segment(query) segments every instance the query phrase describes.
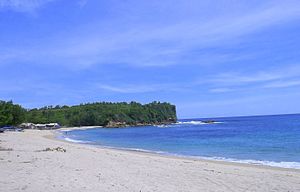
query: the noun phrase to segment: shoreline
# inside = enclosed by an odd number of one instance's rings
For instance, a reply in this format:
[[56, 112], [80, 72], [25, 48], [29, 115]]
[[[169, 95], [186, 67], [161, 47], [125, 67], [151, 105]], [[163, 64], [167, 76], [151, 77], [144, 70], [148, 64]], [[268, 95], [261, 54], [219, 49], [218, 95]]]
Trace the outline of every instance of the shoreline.
[[136, 127], [136, 128], [146, 126], [161, 126], [175, 124], [178, 122], [161, 122], [163, 123], [159, 123], [143, 124], [135, 124], [133, 125], [127, 124], [116, 126], [100, 126], [102, 125], [96, 126], [87, 126], [71, 127], [62, 127], [54, 130], [81, 130], [97, 128], [109, 128], [113, 129], [117, 128], [121, 128]]
[[[102, 125], [96, 126], [88, 126], [70, 127], [63, 127], [56, 129], [52, 129], [55, 130], [64, 130], [68, 131], [73, 130], [83, 130], [97, 128], [113, 128], [111, 129], [120, 128], [136, 127], [135, 128], [146, 126], [166, 126], [176, 124], [185, 124], [185, 122], [175, 121], [173, 122], [164, 122], [160, 123], [144, 124], [129, 125], [127, 124], [123, 126], [117, 126], [113, 127], [109, 126], [100, 126]], [[208, 124], [212, 124], [223, 123], [221, 122], [220, 122], [212, 120], [206, 121], [208, 120], [197, 120], [196, 123]], [[192, 120], [192, 122], [195, 122], [195, 121]], [[189, 123], [188, 121], [187, 123]], [[190, 123], [192, 124], [194, 123]], [[51, 130], [50, 128], [49, 130]]]
[[80, 130], [84, 130], [98, 128], [105, 128], [107, 127], [99, 126], [83, 126], [79, 127], [63, 127], [58, 129], [54, 129], [50, 131], [65, 131]]
[[[235, 165], [235, 164], [239, 166], [254, 166], [263, 168], [268, 169], [289, 170], [292, 171], [300, 172], [300, 168], [287, 167], [277, 166], [260, 163], [265, 161], [253, 160], [244, 160], [234, 159], [230, 160], [230, 158], [218, 159], [214, 159], [214, 157], [192, 156], [188, 156], [175, 154], [164, 152], [155, 151], [140, 149], [126, 148], [118, 147], [106, 146], [97, 144], [95, 145], [87, 143], [83, 141], [77, 142], [69, 140], [66, 140], [62, 138], [58, 138], [60, 133], [57, 131], [63, 131], [82, 130], [100, 128], [106, 128], [104, 127], [90, 126], [88, 127], [78, 127], [70, 128], [62, 130], [58, 130], [54, 131], [52, 135], [47, 136], [48, 139], [51, 139], [78, 145], [84, 145], [93, 147], [98, 148], [113, 150], [119, 151], [123, 151], [131, 153], [143, 154], [147, 154], [155, 156], [170, 158], [185, 160], [201, 161], [205, 161], [213, 163], [217, 163]], [[274, 163], [280, 163], [282, 162], [267, 161], [265, 162]], [[246, 161], [252, 161], [258, 163], [251, 163]], [[292, 162], [286, 162], [289, 163], [294, 163]]]
[[[172, 157], [164, 155], [143, 152], [104, 148], [85, 144], [73, 143], [55, 138], [56, 130], [27, 130], [23, 132], [8, 132], [0, 134], [0, 143], [1, 149], [12, 149], [10, 150], [0, 150], [0, 188], [4, 191], [26, 191], [30, 192], [41, 191], [50, 192], [55, 191], [105, 191], [129, 191], [160, 191], [171, 192], [182, 191], [186, 192], [211, 191], [222, 191], [226, 192], [239, 191], [256, 191], [260, 192], [271, 191], [299, 191], [300, 187], [300, 171], [292, 169], [246, 164], [200, 159], [195, 159], [179, 157]], [[64, 150], [54, 150], [58, 148]]]

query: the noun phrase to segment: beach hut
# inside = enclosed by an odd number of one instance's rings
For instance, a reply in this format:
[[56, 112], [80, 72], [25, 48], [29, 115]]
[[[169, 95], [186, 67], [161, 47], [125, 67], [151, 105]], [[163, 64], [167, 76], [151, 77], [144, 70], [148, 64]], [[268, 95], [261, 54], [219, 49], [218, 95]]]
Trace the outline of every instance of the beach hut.
[[46, 129], [46, 124], [35, 124], [35, 128], [38, 129]]
[[46, 128], [50, 128], [51, 129], [56, 128], [60, 128], [60, 125], [57, 123], [48, 123], [47, 125], [46, 123]]
[[34, 129], [35, 128], [35, 124], [31, 123], [23, 123], [18, 126], [25, 129]]

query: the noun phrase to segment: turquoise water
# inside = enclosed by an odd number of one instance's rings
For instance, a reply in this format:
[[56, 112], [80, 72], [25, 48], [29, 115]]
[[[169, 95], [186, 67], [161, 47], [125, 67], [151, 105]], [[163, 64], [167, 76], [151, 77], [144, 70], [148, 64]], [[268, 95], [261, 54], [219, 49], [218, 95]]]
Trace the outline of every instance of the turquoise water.
[[191, 119], [179, 120], [178, 123], [164, 126], [150, 126], [138, 127], [116, 128], [99, 128], [84, 130], [78, 130], [63, 132], [60, 137], [70, 141], [117, 148], [122, 148], [134, 150], [147, 151], [172, 155], [189, 156], [230, 161], [259, 164], [292, 168], [300, 168], [300, 114], [295, 115], [258, 116], [244, 117], [213, 118], [219, 123], [213, 124], [209, 124], [201, 123], [200, 119]]

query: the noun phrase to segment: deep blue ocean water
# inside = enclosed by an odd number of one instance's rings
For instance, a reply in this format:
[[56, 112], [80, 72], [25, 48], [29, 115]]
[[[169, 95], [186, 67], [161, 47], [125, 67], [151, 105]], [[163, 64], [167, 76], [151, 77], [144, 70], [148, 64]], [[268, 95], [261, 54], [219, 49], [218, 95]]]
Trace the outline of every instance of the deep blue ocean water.
[[215, 124], [207, 124], [201, 123], [200, 119], [191, 119], [179, 120], [178, 123], [164, 126], [151, 126], [137, 127], [115, 128], [99, 128], [83, 130], [63, 131], [61, 133], [60, 138], [71, 141], [117, 148], [145, 151], [149, 151], [171, 155], [189, 156], [241, 162], [293, 168], [300, 168], [300, 114], [295, 115], [254, 116], [246, 117], [211, 118], [219, 122]]

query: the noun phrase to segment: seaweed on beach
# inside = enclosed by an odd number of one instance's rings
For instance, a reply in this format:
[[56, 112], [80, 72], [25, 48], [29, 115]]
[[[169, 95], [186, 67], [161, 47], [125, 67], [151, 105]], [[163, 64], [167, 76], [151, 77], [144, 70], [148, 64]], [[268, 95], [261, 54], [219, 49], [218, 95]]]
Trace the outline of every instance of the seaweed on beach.
[[11, 148], [4, 148], [0, 147], [0, 151], [13, 151], [13, 149]]
[[62, 152], [66, 152], [66, 149], [65, 149], [61, 147], [58, 147], [54, 148], [48, 148], [41, 150], [35, 151], [38, 152], [44, 152], [53, 151]]

